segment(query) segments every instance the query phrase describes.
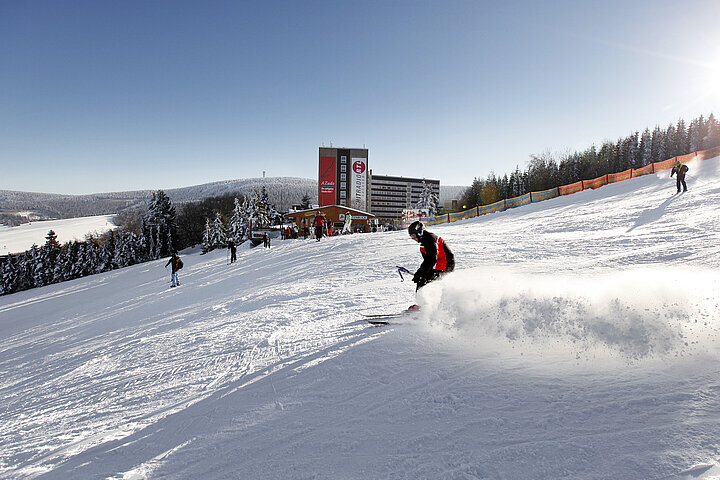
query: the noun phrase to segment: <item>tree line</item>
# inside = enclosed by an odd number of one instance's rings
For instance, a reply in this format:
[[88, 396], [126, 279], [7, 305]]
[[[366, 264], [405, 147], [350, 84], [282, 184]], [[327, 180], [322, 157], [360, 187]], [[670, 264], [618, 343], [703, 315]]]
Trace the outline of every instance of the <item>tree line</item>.
[[720, 122], [711, 114], [706, 118], [701, 116], [692, 120], [688, 126], [683, 119], [663, 130], [657, 125], [652, 131], [647, 127], [641, 135], [638, 131], [615, 142], [605, 141], [599, 149], [594, 145], [584, 151], [554, 155], [549, 152], [537, 155], [531, 155], [526, 170], [521, 170], [518, 166], [512, 173], [497, 177], [493, 172], [485, 179], [475, 178], [471, 185], [461, 195], [460, 204], [465, 208], [491, 204], [504, 199], [513, 198], [531, 192], [536, 192], [595, 178], [608, 174], [621, 172], [633, 168], [638, 168], [674, 157], [720, 146]]
[[167, 195], [161, 189], [154, 193], [146, 208], [125, 211], [114, 220], [118, 228], [101, 235], [89, 236], [83, 241], [71, 241], [61, 245], [54, 231], [49, 230], [44, 246], [33, 245], [28, 251], [0, 258], [0, 295], [8, 294], [113, 270], [169, 256], [174, 252], [201, 244], [204, 252], [220, 247], [225, 247], [231, 237], [238, 245], [247, 239], [251, 228], [265, 227], [282, 222], [282, 216], [270, 202], [268, 194], [264, 187], [259, 191], [253, 191], [250, 195], [232, 194], [209, 198], [198, 202], [185, 204], [177, 211]]

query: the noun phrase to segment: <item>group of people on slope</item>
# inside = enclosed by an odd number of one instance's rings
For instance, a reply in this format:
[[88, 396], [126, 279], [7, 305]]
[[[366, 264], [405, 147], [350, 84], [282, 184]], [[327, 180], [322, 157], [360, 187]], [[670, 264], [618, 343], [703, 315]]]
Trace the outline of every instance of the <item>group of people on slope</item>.
[[[442, 238], [425, 229], [424, 224], [419, 221], [415, 221], [408, 228], [409, 237], [420, 244], [420, 251], [423, 261], [414, 274], [412, 280], [416, 285], [416, 291], [431, 282], [454, 270], [455, 264], [454, 254]], [[183, 268], [183, 262], [175, 251], [164, 267], [171, 266], [171, 288], [179, 286], [178, 271]], [[325, 217], [318, 213], [314, 222], [317, 242], [322, 236]], [[230, 239], [228, 246], [230, 253], [229, 263], [234, 263], [237, 259], [235, 243]], [[418, 305], [412, 305], [410, 309], [418, 309]]]
[[[312, 222], [316, 239], [319, 242], [324, 234], [331, 237], [334, 233], [334, 228], [331, 220], [327, 218], [324, 213], [318, 211]], [[352, 216], [349, 211], [345, 213], [344, 225], [341, 234], [352, 233], [351, 226], [352, 220]]]

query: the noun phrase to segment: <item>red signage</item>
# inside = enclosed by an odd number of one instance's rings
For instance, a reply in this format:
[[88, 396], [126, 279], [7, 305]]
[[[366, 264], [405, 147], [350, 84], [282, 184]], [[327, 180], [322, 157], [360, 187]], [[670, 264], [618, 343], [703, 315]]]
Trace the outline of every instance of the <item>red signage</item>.
[[319, 185], [319, 205], [321, 206], [333, 205], [337, 202], [335, 200], [336, 180], [336, 157], [324, 156], [326, 157], [320, 156]]
[[364, 173], [366, 167], [364, 162], [360, 161], [357, 161], [353, 163], [353, 171], [358, 174], [360, 174]]

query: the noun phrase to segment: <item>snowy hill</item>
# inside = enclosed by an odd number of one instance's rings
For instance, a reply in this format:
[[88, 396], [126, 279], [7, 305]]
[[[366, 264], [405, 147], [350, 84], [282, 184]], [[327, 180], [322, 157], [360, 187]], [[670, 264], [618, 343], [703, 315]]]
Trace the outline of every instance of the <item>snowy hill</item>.
[[[68, 195], [0, 190], [0, 225], [4, 222], [12, 225], [16, 215], [26, 216], [30, 214], [38, 219], [76, 218], [80, 217], [116, 214], [124, 209], [145, 205], [155, 191], [148, 190], [103, 193], [84, 195]], [[173, 203], [197, 202], [206, 198], [238, 193], [249, 194], [255, 189], [259, 190], [264, 186], [277, 208], [282, 211], [287, 211], [292, 205], [300, 203], [304, 196], [308, 195], [312, 203], [317, 203], [317, 181], [313, 179], [292, 177], [268, 177], [219, 181], [206, 184], [165, 190]], [[440, 186], [440, 203], [458, 198], [467, 186]]]
[[[70, 218], [110, 214], [116, 214], [124, 209], [146, 204], [153, 194], [153, 190], [101, 193], [85, 195], [66, 195], [0, 190], [0, 214], [12, 214], [23, 211], [34, 212], [42, 218]], [[278, 209], [287, 210], [293, 203], [299, 203], [306, 193], [312, 199], [317, 197], [317, 181], [311, 179], [291, 177], [267, 177], [246, 179], [228, 180], [193, 186], [164, 190], [173, 202], [178, 203], [199, 201], [206, 198], [236, 193], [250, 193], [255, 189], [260, 190], [264, 185]]]
[[56, 233], [58, 242], [62, 244], [74, 240], [83, 241], [88, 234], [99, 235], [115, 228], [113, 221], [113, 215], [98, 216], [36, 222], [24, 224], [16, 227], [8, 227], [0, 224], [0, 256], [10, 253], [19, 253], [30, 249], [34, 243], [39, 246], [45, 244], [48, 232], [52, 230]]
[[180, 288], [169, 289], [164, 260], [0, 298], [0, 477], [10, 479], [398, 479], [666, 479], [717, 478], [720, 443], [720, 359], [718, 299], [720, 255], [720, 159], [689, 164], [688, 193], [673, 196], [674, 182], [665, 172], [466, 221], [431, 228], [455, 250], [458, 271], [422, 290], [417, 299], [424, 309], [384, 327], [368, 326], [361, 312], [398, 311], [417, 301], [412, 282], [401, 282], [394, 265], [415, 269], [419, 262], [418, 246], [402, 232], [354, 235], [314, 241], [277, 241], [271, 249], [241, 249], [238, 263], [228, 267], [226, 252], [185, 252]]

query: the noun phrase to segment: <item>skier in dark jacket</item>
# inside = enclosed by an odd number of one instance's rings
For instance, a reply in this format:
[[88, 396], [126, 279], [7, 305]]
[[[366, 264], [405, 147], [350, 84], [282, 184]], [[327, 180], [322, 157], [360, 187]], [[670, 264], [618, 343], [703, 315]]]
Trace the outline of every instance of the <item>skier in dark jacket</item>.
[[681, 191], [686, 192], [687, 190], [687, 186], [685, 180], [685, 175], [689, 168], [678, 160], [677, 159], [675, 165], [671, 172], [671, 177], [676, 174], [677, 193], [680, 193], [682, 185], [683, 190]]
[[[422, 222], [416, 221], [409, 226], [408, 230], [410, 237], [420, 244], [420, 250], [423, 258], [423, 262], [413, 276], [413, 282], [417, 284], [416, 291], [431, 282], [454, 270], [455, 264], [454, 255], [442, 238], [426, 230]], [[410, 309], [420, 308], [414, 305]]]
[[171, 288], [175, 287], [180, 285], [178, 276], [177, 272], [183, 267], [182, 261], [175, 251], [165, 266], [167, 268], [168, 264], [172, 266], [171, 271]]
[[234, 240], [230, 239], [228, 242], [228, 248], [230, 252], [230, 263], [234, 263], [235, 262], [237, 258], [236, 256], [237, 248], [235, 244]]

